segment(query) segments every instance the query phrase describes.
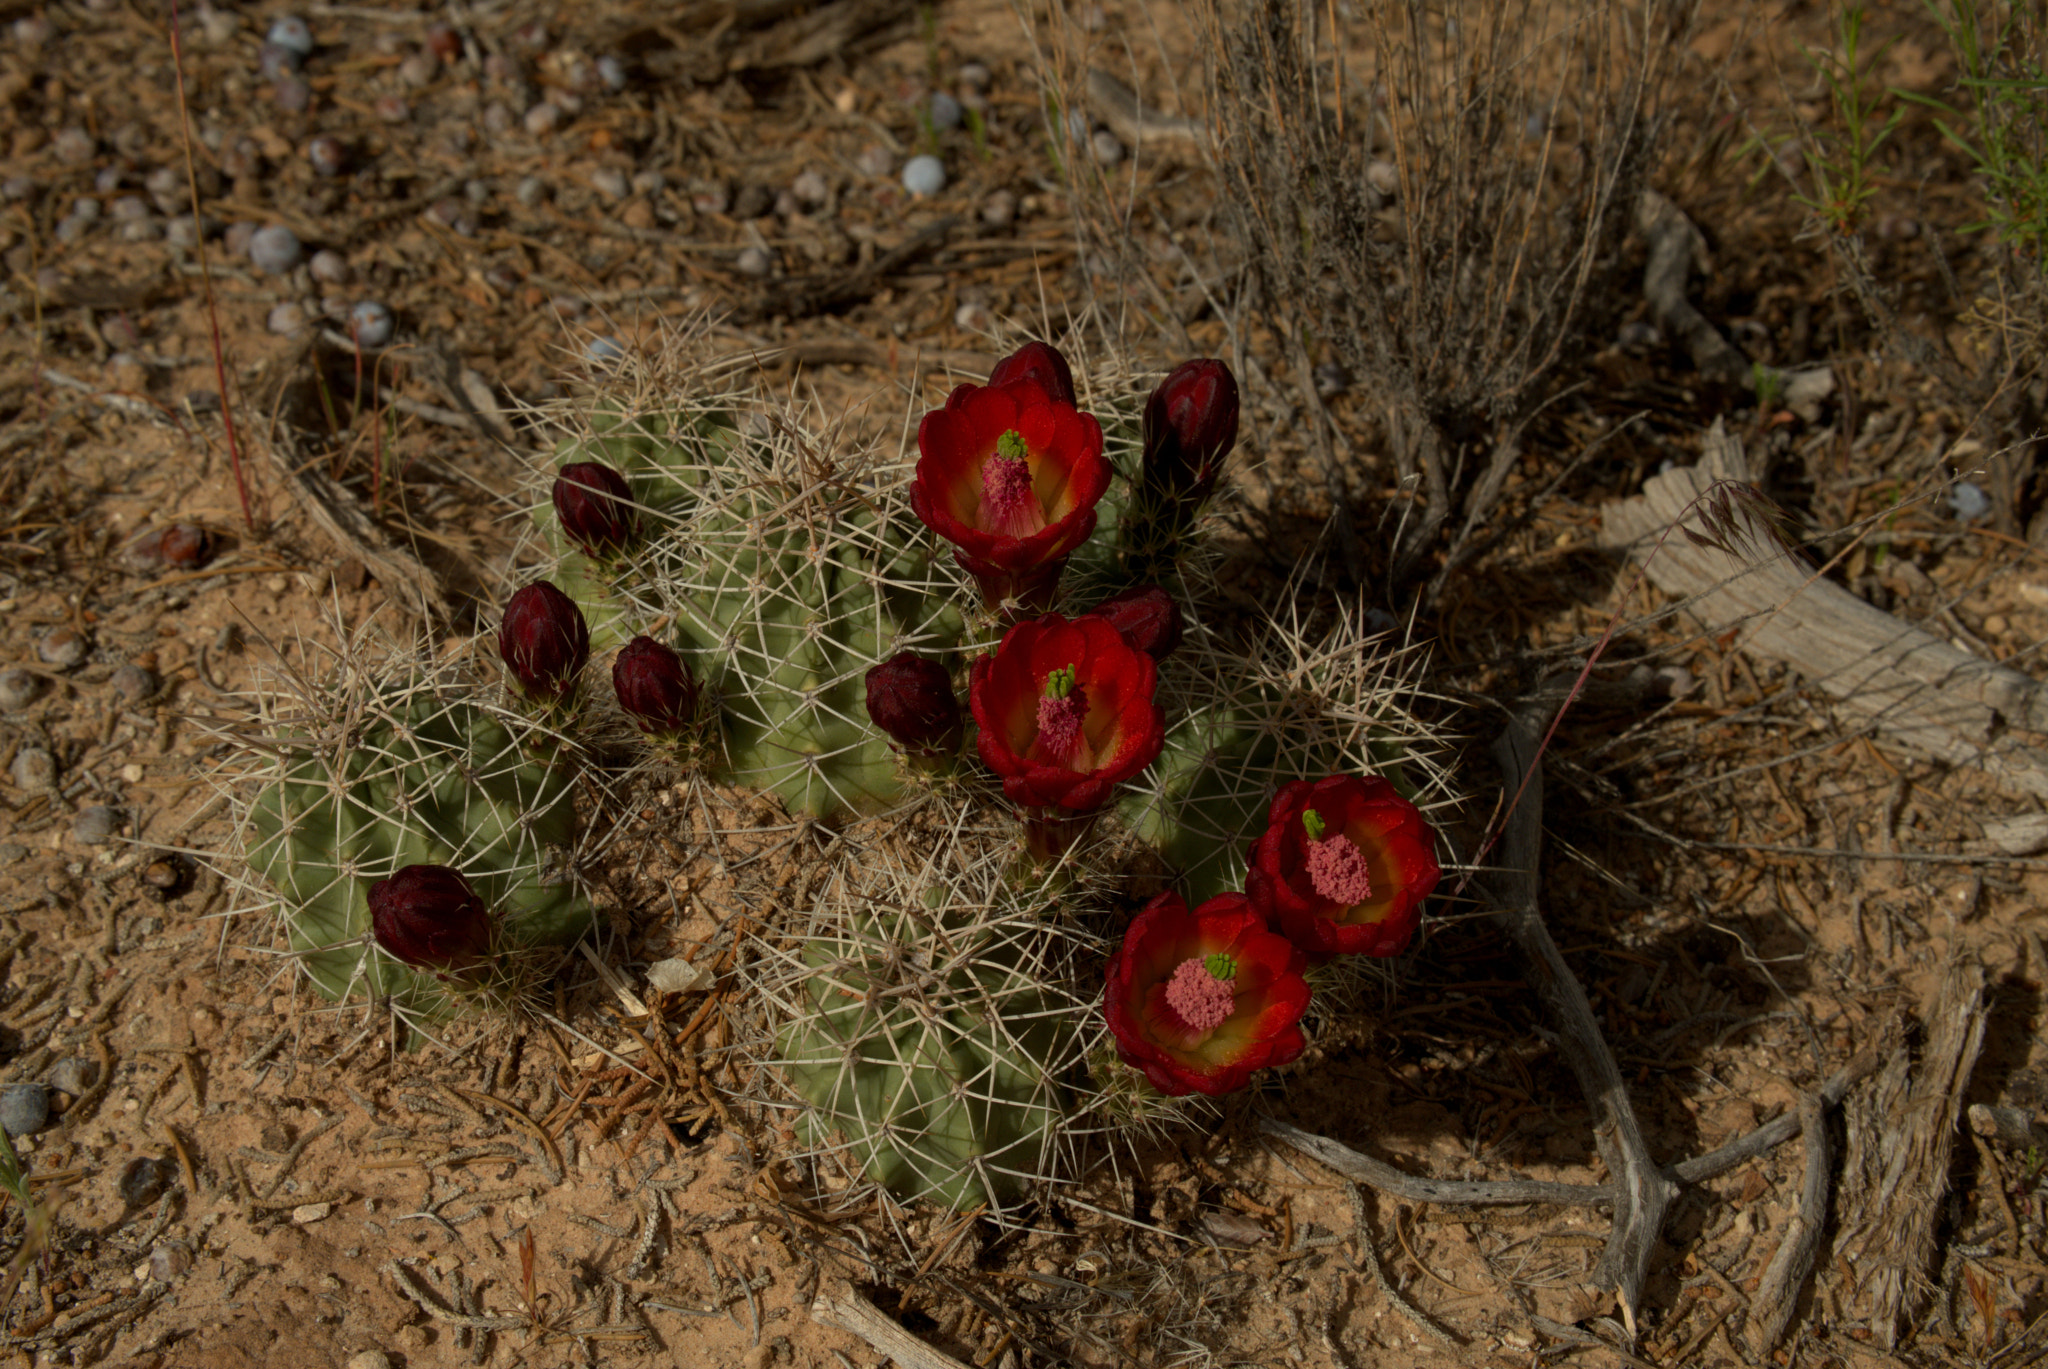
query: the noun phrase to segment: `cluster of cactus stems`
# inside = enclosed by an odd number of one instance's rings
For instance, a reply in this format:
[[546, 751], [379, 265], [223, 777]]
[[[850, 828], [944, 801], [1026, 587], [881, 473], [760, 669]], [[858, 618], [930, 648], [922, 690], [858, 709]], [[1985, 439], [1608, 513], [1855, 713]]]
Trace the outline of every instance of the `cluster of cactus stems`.
[[[807, 1160], [918, 1199], [1003, 1206], [1071, 1154], [1073, 1139], [1170, 1097], [1223, 1094], [1301, 1053], [1310, 974], [1342, 957], [1400, 952], [1437, 877], [1434, 836], [1410, 800], [1428, 751], [1400, 706], [1405, 662], [1345, 617], [1316, 634], [1287, 619], [1226, 631], [1206, 604], [1205, 512], [1237, 439], [1238, 387], [1221, 361], [1185, 362], [1143, 400], [1118, 388], [1086, 412], [1062, 354], [1032, 342], [921, 419], [914, 464], [838, 449], [794, 420], [739, 422], [742, 399], [668, 387], [600, 398], [556, 451], [533, 515], [551, 566], [506, 603], [496, 642], [505, 685], [496, 702], [413, 684], [411, 702], [282, 735], [311, 749], [275, 765], [249, 808], [249, 864], [277, 890], [297, 952], [324, 993], [405, 991], [432, 1009], [505, 992], [538, 947], [574, 934], [589, 909], [545, 853], [576, 845], [571, 767], [580, 730], [629, 719], [664, 768], [777, 798], [790, 813], [833, 830], [812, 901], [761, 932], [746, 961], [764, 1106], [789, 1108]], [[1124, 929], [1115, 910], [1164, 885]]]

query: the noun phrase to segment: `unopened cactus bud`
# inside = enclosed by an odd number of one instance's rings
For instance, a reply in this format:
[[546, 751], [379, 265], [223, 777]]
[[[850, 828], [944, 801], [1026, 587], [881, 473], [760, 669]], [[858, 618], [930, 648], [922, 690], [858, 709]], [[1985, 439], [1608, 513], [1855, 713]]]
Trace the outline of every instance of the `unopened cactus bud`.
[[635, 636], [613, 659], [613, 684], [620, 706], [643, 732], [666, 737], [682, 734], [694, 720], [699, 702], [699, 687], [688, 666], [674, 649], [648, 636]]
[[573, 694], [578, 676], [590, 657], [590, 643], [587, 625], [576, 603], [551, 583], [542, 580], [518, 590], [507, 604], [499, 636], [499, 649], [504, 662], [529, 698], [541, 703], [559, 703]]
[[1236, 443], [1240, 407], [1238, 387], [1228, 367], [1218, 359], [1195, 359], [1182, 363], [1159, 384], [1147, 402], [1142, 425], [1144, 483], [1156, 490], [1198, 504], [1212, 493], [1225, 459]]
[[551, 498], [563, 531], [586, 555], [603, 558], [615, 556], [631, 548], [639, 539], [639, 521], [632, 504], [632, 494], [625, 478], [615, 469], [600, 462], [579, 462], [564, 466], [556, 476]]
[[494, 919], [479, 895], [459, 871], [443, 865], [413, 864], [370, 886], [368, 897], [374, 938], [384, 951], [407, 965], [456, 974], [482, 964], [490, 955]]
[[1108, 620], [1133, 645], [1157, 661], [1164, 660], [1181, 642], [1183, 631], [1183, 619], [1178, 603], [1167, 591], [1155, 585], [1145, 585], [1126, 590], [1100, 603], [1085, 616]]
[[942, 665], [905, 650], [866, 671], [866, 708], [872, 721], [900, 751], [915, 758], [944, 759], [956, 754], [963, 736], [963, 714], [947, 671]]
[[1000, 386], [1016, 380], [1028, 378], [1036, 380], [1052, 398], [1064, 404], [1077, 406], [1076, 393], [1070, 366], [1061, 353], [1046, 343], [1033, 341], [1001, 361], [991, 371], [988, 382], [989, 386]]

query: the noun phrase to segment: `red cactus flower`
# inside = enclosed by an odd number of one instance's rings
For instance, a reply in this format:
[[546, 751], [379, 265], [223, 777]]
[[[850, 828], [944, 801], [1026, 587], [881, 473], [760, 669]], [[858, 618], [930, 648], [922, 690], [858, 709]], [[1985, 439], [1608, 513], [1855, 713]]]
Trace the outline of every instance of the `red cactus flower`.
[[518, 590], [507, 604], [499, 636], [499, 649], [505, 664], [530, 698], [543, 703], [560, 702], [573, 693], [578, 675], [589, 659], [590, 643], [587, 625], [577, 604], [550, 582], [540, 581]]
[[1183, 618], [1178, 604], [1168, 592], [1156, 585], [1147, 585], [1126, 590], [1100, 603], [1084, 616], [1105, 618], [1134, 645], [1157, 661], [1163, 661], [1180, 643], [1183, 633]]
[[489, 957], [494, 921], [484, 902], [462, 874], [451, 867], [415, 863], [372, 885], [368, 893], [373, 937], [382, 949], [405, 964], [445, 972], [461, 972], [482, 964]]
[[615, 693], [620, 705], [641, 731], [660, 736], [673, 736], [684, 732], [695, 719], [700, 689], [686, 663], [672, 648], [643, 634], [632, 639], [615, 655], [612, 672]]
[[1148, 399], [1142, 422], [1142, 471], [1146, 485], [1199, 505], [1213, 490], [1225, 459], [1235, 444], [1239, 420], [1239, 389], [1228, 367], [1218, 359], [1193, 359], [1181, 364], [1163, 380]]
[[1067, 556], [1095, 530], [1097, 504], [1111, 480], [1099, 422], [1054, 396], [1038, 376], [1028, 374], [999, 385], [958, 387], [942, 409], [925, 414], [918, 433], [920, 456], [910, 494], [913, 510], [928, 527], [955, 545], [958, 563], [977, 578], [992, 609], [1009, 601], [1027, 611], [1049, 607]]
[[1156, 1088], [1170, 1095], [1229, 1093], [1243, 1086], [1255, 1070], [1295, 1061], [1306, 1047], [1298, 1022], [1311, 998], [1302, 951], [1271, 930], [1243, 894], [1226, 892], [1189, 911], [1179, 894], [1160, 894], [1136, 915], [1106, 969], [1105, 1015], [1121, 1059], [1142, 1070]]
[[1250, 848], [1246, 895], [1274, 927], [1311, 956], [1325, 958], [1340, 954], [1399, 955], [1419, 923], [1421, 906], [1440, 879], [1433, 827], [1382, 777], [1335, 776], [1314, 782], [1296, 781], [1283, 786], [1271, 803], [1268, 829]]
[[1077, 407], [1076, 393], [1069, 364], [1058, 350], [1043, 342], [1033, 341], [999, 362], [991, 371], [988, 382], [991, 387], [1003, 385], [1015, 380], [1029, 378], [1037, 380], [1055, 401]]
[[552, 500], [563, 533], [589, 557], [612, 557], [630, 548], [638, 539], [639, 524], [628, 483], [622, 473], [600, 462], [581, 462], [562, 466], [552, 486]]
[[970, 704], [978, 726], [977, 747], [982, 760], [1003, 779], [1005, 795], [1026, 809], [1026, 842], [1040, 858], [1057, 858], [1109, 800], [1116, 785], [1141, 771], [1157, 757], [1164, 742], [1164, 717], [1155, 700], [1157, 664], [1103, 618], [1066, 619], [1048, 614], [1011, 627], [993, 655], [975, 660], [970, 672]]
[[964, 731], [963, 716], [948, 670], [941, 664], [905, 650], [865, 672], [865, 702], [870, 718], [901, 752], [918, 759], [946, 759], [958, 752]]

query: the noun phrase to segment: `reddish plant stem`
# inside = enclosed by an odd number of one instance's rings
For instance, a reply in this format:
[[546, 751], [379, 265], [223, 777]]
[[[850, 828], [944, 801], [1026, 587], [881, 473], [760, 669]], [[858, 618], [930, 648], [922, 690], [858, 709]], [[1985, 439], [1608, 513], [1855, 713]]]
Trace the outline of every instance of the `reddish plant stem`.
[[178, 0], [171, 0], [169, 32], [178, 100], [182, 145], [194, 226], [194, 245], [199, 261], [208, 317], [212, 353], [221, 399], [225, 435], [245, 528], [254, 533], [254, 522], [225, 368], [222, 338], [206, 246], [202, 208], [196, 177], [186, 91], [182, 67], [181, 22]]

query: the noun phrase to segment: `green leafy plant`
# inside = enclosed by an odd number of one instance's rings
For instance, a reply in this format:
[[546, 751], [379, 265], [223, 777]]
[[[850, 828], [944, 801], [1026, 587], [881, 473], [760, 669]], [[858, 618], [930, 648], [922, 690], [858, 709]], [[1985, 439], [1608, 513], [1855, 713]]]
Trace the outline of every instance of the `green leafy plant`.
[[1896, 108], [1879, 118], [1886, 94], [1873, 75], [1896, 38], [1887, 38], [1872, 51], [1865, 44], [1866, 7], [1848, 3], [1832, 13], [1838, 42], [1833, 52], [1807, 48], [1805, 56], [1826, 87], [1840, 132], [1831, 138], [1808, 129], [1798, 145], [1813, 187], [1794, 190], [1795, 199], [1816, 214], [1836, 234], [1851, 235], [1860, 227], [1877, 186], [1873, 176], [1873, 157], [1903, 119], [1903, 110]]

